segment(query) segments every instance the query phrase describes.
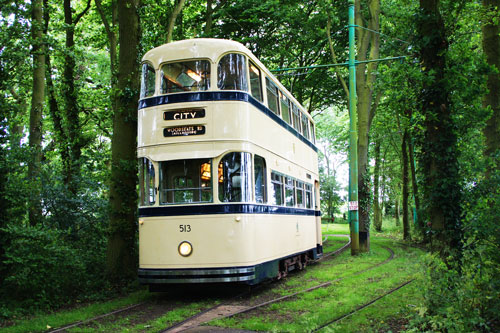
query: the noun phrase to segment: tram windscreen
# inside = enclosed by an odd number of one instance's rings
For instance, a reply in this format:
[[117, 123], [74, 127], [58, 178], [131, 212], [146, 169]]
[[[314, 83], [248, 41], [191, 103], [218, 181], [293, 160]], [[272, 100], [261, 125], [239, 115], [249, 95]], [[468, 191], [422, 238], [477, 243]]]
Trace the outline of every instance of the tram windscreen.
[[219, 172], [218, 180], [219, 188], [219, 200], [222, 202], [248, 202], [252, 200], [251, 167], [251, 157], [250, 153], [236, 152], [225, 154], [220, 162], [218, 170]]
[[186, 160], [177, 160], [160, 162], [159, 188], [160, 194], [160, 204], [202, 203], [213, 202], [212, 182], [211, 159], [190, 159]]
[[162, 77], [161, 88], [161, 93], [164, 94], [179, 92], [194, 91], [204, 91], [209, 89], [210, 85], [210, 62], [207, 60], [196, 60], [194, 61], [185, 61], [165, 64], [161, 68]]

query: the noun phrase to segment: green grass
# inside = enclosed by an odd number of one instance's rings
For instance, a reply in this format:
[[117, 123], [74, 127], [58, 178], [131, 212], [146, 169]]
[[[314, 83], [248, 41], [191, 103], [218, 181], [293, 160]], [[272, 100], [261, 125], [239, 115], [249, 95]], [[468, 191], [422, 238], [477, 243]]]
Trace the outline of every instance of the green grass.
[[323, 235], [328, 234], [344, 234], [348, 235], [350, 233], [348, 224], [333, 224], [329, 223], [331, 224], [322, 224], [322, 229]]
[[[242, 315], [231, 318], [214, 321], [208, 324], [220, 326], [250, 330], [274, 332], [302, 332], [312, 330], [334, 319], [355, 309], [360, 305], [368, 302], [416, 276], [421, 254], [419, 250], [412, 248], [403, 248], [390, 239], [372, 238], [371, 252], [353, 258], [348, 251], [338, 257], [310, 267], [300, 279], [290, 278], [283, 289], [289, 292], [300, 290], [323, 282], [335, 280], [339, 278], [343, 279], [326, 288], [319, 289], [267, 307], [251, 315]], [[386, 327], [389, 319], [404, 317], [414, 306], [421, 296], [419, 295], [418, 280], [385, 297], [357, 313], [321, 330], [325, 332], [342, 332], [375, 331]], [[387, 264], [360, 274], [356, 273], [389, 258], [390, 254], [383, 246], [391, 247], [395, 252], [395, 258]]]
[[150, 294], [145, 290], [141, 290], [130, 294], [126, 297], [103, 302], [95, 303], [74, 309], [61, 311], [50, 314], [45, 314], [26, 319], [15, 321], [14, 325], [8, 327], [0, 328], [0, 332], [4, 333], [23, 332], [41, 332], [46, 331], [51, 328], [61, 327], [78, 321], [83, 321], [108, 312], [142, 302], [150, 298]]
[[134, 319], [133, 317], [121, 318], [120, 321], [115, 321], [104, 324], [99, 324], [98, 327], [86, 328], [76, 327], [68, 331], [73, 333], [80, 332], [142, 332], [146, 331], [155, 332], [161, 331], [174, 324], [182, 321], [216, 304], [212, 301], [198, 301], [200, 302], [195, 302], [184, 305], [180, 304], [178, 307], [155, 319], [149, 321], [136, 324], [132, 324]]
[[[361, 304], [366, 303], [408, 280], [417, 276], [422, 252], [417, 249], [405, 246], [395, 239], [401, 239], [401, 226], [396, 226], [393, 219], [384, 219], [383, 233], [371, 232], [371, 252], [354, 257], [347, 251], [340, 255], [309, 266], [303, 272], [290, 275], [284, 282], [276, 283], [267, 296], [285, 295], [329, 281], [340, 280], [325, 288], [318, 289], [310, 293], [301, 294], [288, 300], [273, 304], [258, 310], [226, 319], [211, 321], [208, 325], [269, 332], [302, 332], [314, 329], [336, 318], [353, 310]], [[415, 310], [422, 297], [419, 279], [356, 313], [322, 329], [321, 332], [370, 332], [391, 330], [399, 320]], [[50, 327], [55, 328], [94, 317], [129, 305], [151, 300], [161, 296], [143, 290], [131, 294], [127, 297], [88, 305], [73, 309], [17, 321], [14, 326], [2, 328], [0, 332], [44, 332]], [[75, 327], [69, 332], [156, 332], [183, 320], [221, 301], [213, 298], [206, 299], [201, 298], [195, 302], [180, 302], [179, 306], [163, 315], [145, 322], [137, 321], [133, 312], [131, 316], [108, 322], [93, 323], [91, 327]], [[323, 237], [330, 234], [349, 234], [349, 226], [345, 224], [322, 224]], [[324, 245], [324, 252], [330, 252], [344, 245], [347, 240], [343, 237], [328, 237]], [[395, 252], [395, 258], [387, 264], [359, 274], [359, 272], [389, 258], [390, 254], [384, 247], [391, 247]]]

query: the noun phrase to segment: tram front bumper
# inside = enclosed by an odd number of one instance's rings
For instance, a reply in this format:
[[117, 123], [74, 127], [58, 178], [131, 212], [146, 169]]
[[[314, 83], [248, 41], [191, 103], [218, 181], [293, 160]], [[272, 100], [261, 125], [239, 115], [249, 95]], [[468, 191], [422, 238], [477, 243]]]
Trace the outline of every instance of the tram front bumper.
[[140, 284], [165, 284], [188, 283], [209, 283], [232, 282], [242, 282], [251, 281], [256, 278], [255, 270], [255, 266], [251, 266], [247, 267], [221, 268], [180, 269], [139, 269], [138, 274]]

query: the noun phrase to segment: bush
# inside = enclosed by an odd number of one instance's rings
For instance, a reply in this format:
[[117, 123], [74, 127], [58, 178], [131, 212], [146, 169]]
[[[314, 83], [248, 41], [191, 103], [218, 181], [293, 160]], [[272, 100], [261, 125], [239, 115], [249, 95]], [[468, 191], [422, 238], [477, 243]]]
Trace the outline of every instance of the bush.
[[494, 331], [499, 329], [498, 314], [500, 310], [500, 226], [499, 222], [500, 212], [500, 171], [498, 171], [486, 181], [471, 188], [467, 194], [464, 209], [467, 213], [464, 219], [464, 231], [465, 237], [459, 250], [461, 255], [459, 260], [448, 258], [443, 259], [435, 255], [427, 257], [427, 268], [423, 275], [425, 283], [424, 296], [424, 301], [413, 324], [418, 331], [424, 330], [457, 332], [486, 331]]
[[76, 251], [64, 242], [64, 232], [37, 227], [21, 226], [14, 225], [4, 229], [7, 241], [4, 255], [5, 259], [4, 263], [7, 268], [7, 275], [3, 282], [1, 293], [3, 300], [9, 300], [17, 303], [24, 308], [45, 307], [63, 302], [70, 297], [74, 297], [81, 289], [86, 268]]

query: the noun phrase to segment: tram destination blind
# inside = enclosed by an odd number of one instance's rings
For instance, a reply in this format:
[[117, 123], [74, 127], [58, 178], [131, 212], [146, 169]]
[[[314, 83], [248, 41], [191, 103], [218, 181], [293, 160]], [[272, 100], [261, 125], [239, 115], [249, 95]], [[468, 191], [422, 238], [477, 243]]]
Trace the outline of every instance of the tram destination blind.
[[184, 120], [189, 119], [204, 118], [205, 116], [205, 110], [203, 109], [181, 109], [183, 110], [179, 110], [164, 112], [163, 116], [164, 120]]
[[192, 135], [200, 135], [205, 134], [205, 126], [199, 125], [190, 125], [186, 126], [179, 126], [164, 128], [163, 133], [165, 138], [166, 137], [189, 136]]

